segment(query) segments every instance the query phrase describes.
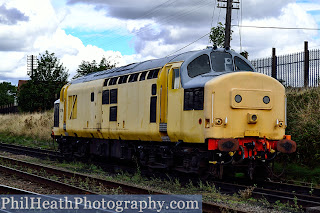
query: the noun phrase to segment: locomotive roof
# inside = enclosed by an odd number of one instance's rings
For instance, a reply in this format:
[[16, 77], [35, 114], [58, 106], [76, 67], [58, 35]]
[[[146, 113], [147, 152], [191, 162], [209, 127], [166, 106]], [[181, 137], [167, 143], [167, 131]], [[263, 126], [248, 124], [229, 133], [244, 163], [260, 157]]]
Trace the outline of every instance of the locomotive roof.
[[194, 77], [190, 77], [187, 73], [187, 68], [188, 64], [198, 57], [204, 54], [209, 55], [213, 52], [227, 52], [234, 57], [236, 56], [246, 62], [253, 72], [255, 70], [248, 60], [239, 54], [231, 50], [227, 50], [223, 48], [209, 48], [201, 50], [195, 51], [191, 51], [179, 54], [158, 59], [149, 60], [141, 62], [129, 64], [124, 66], [102, 71], [89, 74], [85, 76], [80, 77], [70, 82], [72, 84], [87, 82], [95, 80], [102, 79], [129, 74], [142, 71], [149, 70], [157, 69], [161, 68], [168, 63], [173, 62], [183, 61], [181, 68], [181, 84], [183, 88], [187, 89], [189, 88], [204, 87], [205, 83], [213, 78], [218, 76], [232, 71], [228, 71], [226, 70], [222, 72], [216, 72], [213, 70], [209, 73], [198, 75]]
[[163, 67], [166, 64], [175, 61], [184, 61], [188, 58], [189, 58], [196, 53], [201, 52], [206, 50], [201, 50], [199, 51], [191, 51], [179, 54], [158, 59], [154, 59], [136, 63], [129, 64], [124, 66], [114, 68], [89, 74], [85, 76], [80, 77], [72, 81], [71, 80], [71, 84], [81, 83], [95, 80], [100, 79], [108, 78], [110, 77], [123, 75], [133, 73], [140, 71], [149, 70]]

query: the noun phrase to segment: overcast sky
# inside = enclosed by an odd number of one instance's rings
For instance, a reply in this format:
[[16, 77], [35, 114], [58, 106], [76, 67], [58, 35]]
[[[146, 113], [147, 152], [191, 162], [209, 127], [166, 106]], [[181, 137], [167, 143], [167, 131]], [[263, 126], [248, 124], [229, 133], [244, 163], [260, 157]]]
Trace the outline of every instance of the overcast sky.
[[[27, 55], [43, 53], [47, 50], [56, 54], [65, 67], [69, 70], [70, 78], [74, 76], [77, 68], [82, 60], [89, 61], [95, 60], [100, 61], [103, 56], [117, 62], [118, 66], [153, 58], [164, 57], [175, 52], [184, 47], [180, 52], [205, 48], [207, 46], [211, 45], [206, 34], [210, 32], [210, 27], [217, 26], [217, 22], [225, 23], [225, 9], [217, 9], [217, 0], [93, 0], [0, 0], [0, 82], [8, 81], [16, 85], [19, 79], [28, 79], [27, 72]], [[311, 28], [320, 29], [320, 0], [275, 0], [271, 1], [261, 0], [241, 0], [241, 10], [233, 10], [232, 17], [233, 25], [269, 27]], [[249, 59], [271, 56], [271, 47], [277, 48], [277, 55], [292, 53], [303, 50], [303, 44], [305, 40], [309, 41], [309, 49], [320, 49], [320, 31], [301, 29], [296, 30], [251, 28], [232, 26], [233, 36], [231, 47], [237, 52], [246, 50], [249, 54]]]

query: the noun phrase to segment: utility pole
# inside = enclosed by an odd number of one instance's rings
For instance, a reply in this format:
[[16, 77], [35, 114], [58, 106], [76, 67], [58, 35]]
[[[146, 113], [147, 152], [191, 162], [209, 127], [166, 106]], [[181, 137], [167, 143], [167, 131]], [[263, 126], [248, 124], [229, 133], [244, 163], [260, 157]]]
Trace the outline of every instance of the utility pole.
[[225, 29], [225, 48], [230, 48], [231, 34], [231, 24], [232, 18], [231, 20], [232, 14], [232, 9], [239, 9], [239, 5], [237, 4], [241, 3], [239, 1], [227, 0], [219, 0], [217, 1], [222, 3], [220, 6], [219, 2], [217, 8], [226, 8], [226, 12]]
[[32, 79], [33, 75], [33, 70], [37, 68], [38, 66], [37, 61], [37, 57], [34, 55], [28, 55], [27, 58], [27, 72], [28, 74]]

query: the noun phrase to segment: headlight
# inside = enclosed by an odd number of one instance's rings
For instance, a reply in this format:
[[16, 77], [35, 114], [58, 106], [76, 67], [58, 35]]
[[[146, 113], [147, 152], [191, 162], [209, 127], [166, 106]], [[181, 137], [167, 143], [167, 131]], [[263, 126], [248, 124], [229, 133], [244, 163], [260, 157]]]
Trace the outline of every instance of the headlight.
[[269, 104], [270, 102], [270, 97], [269, 96], [265, 96], [263, 97], [263, 101], [265, 104]]
[[241, 95], [236, 95], [235, 97], [235, 101], [238, 103], [239, 103], [243, 100], [242, 99]]
[[257, 115], [255, 114], [254, 113], [251, 117], [252, 121], [256, 122], [257, 120]]

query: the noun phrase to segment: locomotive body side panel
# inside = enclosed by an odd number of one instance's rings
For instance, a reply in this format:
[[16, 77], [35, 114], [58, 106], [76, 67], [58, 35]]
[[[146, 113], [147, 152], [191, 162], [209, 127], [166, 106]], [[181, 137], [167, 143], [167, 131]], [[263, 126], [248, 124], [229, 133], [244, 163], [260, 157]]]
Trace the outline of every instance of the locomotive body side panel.
[[[110, 129], [102, 127], [102, 132], [105, 138], [115, 139], [130, 140], [160, 141], [159, 126], [159, 122], [150, 122], [150, 102], [152, 97], [151, 92], [152, 85], [156, 84], [157, 79], [150, 79], [148, 80], [132, 82], [124, 84], [117, 85], [118, 93], [118, 101], [117, 106], [118, 110], [117, 115], [117, 121], [110, 121], [106, 118], [103, 122], [110, 125]], [[158, 114], [159, 108], [157, 104], [157, 110], [156, 114]], [[153, 97], [157, 97], [156, 95]], [[104, 115], [107, 113], [103, 113]]]
[[78, 84], [70, 85], [67, 91], [65, 98], [66, 104], [65, 103], [66, 108], [64, 109], [66, 113], [66, 131], [69, 136], [80, 137], [85, 137], [90, 138], [94, 137], [97, 138], [101, 137], [99, 132], [101, 128], [101, 96], [102, 86], [103, 80], [97, 80], [95, 81], [87, 82], [82, 84]]

